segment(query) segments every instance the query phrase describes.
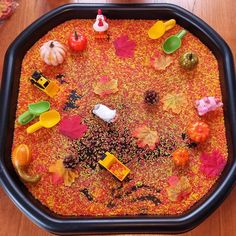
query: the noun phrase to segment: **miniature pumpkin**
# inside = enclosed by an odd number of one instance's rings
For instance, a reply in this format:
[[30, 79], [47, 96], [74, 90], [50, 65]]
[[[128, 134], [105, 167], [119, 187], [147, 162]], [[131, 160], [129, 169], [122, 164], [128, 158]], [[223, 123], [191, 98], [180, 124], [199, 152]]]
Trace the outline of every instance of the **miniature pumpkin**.
[[178, 148], [172, 155], [173, 160], [175, 165], [178, 166], [184, 166], [188, 163], [189, 159], [189, 151], [185, 148]]
[[208, 138], [210, 131], [209, 126], [204, 122], [196, 122], [192, 124], [191, 124], [188, 129], [187, 131], [189, 138], [195, 142], [200, 143], [206, 141], [207, 137]]
[[12, 153], [12, 160], [14, 167], [15, 167], [18, 174], [25, 182], [34, 183], [38, 182], [40, 180], [41, 176], [39, 175], [30, 176], [25, 172], [25, 168], [30, 164], [31, 160], [31, 152], [27, 145], [23, 144], [21, 144], [15, 148]]
[[180, 58], [179, 62], [181, 66], [185, 69], [190, 70], [194, 68], [198, 63], [198, 57], [195, 53], [191, 52], [187, 52], [183, 54]]
[[60, 43], [56, 41], [52, 41], [52, 40], [43, 44], [43, 45], [40, 49], [40, 53], [41, 57], [44, 61], [46, 64], [56, 66], [62, 63], [63, 62], [66, 55], [66, 50], [64, 46]]
[[76, 31], [75, 31], [71, 33], [68, 40], [68, 44], [71, 50], [75, 52], [83, 51], [86, 48], [87, 44], [87, 38], [83, 35], [79, 33]]

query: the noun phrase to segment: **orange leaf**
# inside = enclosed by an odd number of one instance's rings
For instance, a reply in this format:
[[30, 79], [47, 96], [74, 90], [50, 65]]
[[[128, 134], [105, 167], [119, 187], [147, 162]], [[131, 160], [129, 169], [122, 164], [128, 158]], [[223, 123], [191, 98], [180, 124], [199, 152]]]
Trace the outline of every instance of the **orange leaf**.
[[161, 101], [164, 103], [163, 108], [165, 111], [172, 110], [173, 113], [179, 114], [182, 110], [184, 108], [187, 106], [187, 100], [185, 96], [182, 93], [178, 94], [172, 93], [168, 93]]
[[148, 126], [147, 128], [146, 124], [135, 129], [132, 135], [133, 135], [133, 137], [137, 138], [137, 144], [138, 146], [144, 148], [142, 147], [148, 146], [151, 150], [155, 149], [156, 145], [157, 144], [158, 144], [160, 140], [158, 135], [157, 132], [158, 131], [151, 130]]
[[111, 94], [113, 93], [116, 93], [118, 90], [117, 85], [118, 87], [118, 80], [113, 79], [109, 79], [107, 76], [103, 76], [99, 79], [101, 80], [94, 86], [94, 93], [100, 95], [101, 97], [105, 97], [103, 96]]
[[[173, 181], [172, 180], [168, 183], [171, 185], [167, 188], [167, 193], [169, 200], [174, 201], [180, 201], [182, 200], [190, 194], [192, 189], [188, 179], [186, 176], [183, 176], [179, 179], [178, 177], [174, 177], [177, 178]], [[169, 177], [172, 178], [174, 178], [173, 177]]]
[[61, 178], [63, 178], [65, 187], [66, 186], [71, 186], [71, 185], [75, 180], [77, 176], [78, 178], [78, 174], [74, 172], [69, 169], [65, 168], [63, 164], [63, 160], [59, 159], [61, 160], [57, 160], [55, 164], [54, 164], [49, 167], [49, 172], [52, 173], [53, 173], [53, 183], [55, 183], [55, 184], [59, 182], [58, 180]]
[[66, 170], [64, 177], [64, 182], [65, 186], [71, 186], [72, 184], [78, 176], [78, 174], [70, 170]]
[[54, 173], [58, 174], [57, 175], [62, 177], [63, 176], [65, 172], [65, 168], [63, 164], [63, 160], [57, 160], [55, 164], [51, 165], [49, 168], [49, 172]]
[[164, 70], [173, 62], [171, 56], [167, 56], [162, 54], [158, 51], [156, 51], [153, 57], [150, 58], [150, 63], [153, 68], [154, 66], [154, 69], [159, 70]]

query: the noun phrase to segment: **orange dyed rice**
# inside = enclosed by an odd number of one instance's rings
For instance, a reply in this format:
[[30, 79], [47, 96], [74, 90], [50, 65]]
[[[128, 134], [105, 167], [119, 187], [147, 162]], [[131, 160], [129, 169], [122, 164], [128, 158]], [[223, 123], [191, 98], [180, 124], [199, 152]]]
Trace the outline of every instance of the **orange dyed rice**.
[[[162, 44], [167, 37], [178, 32], [182, 28], [177, 25], [158, 40], [152, 40], [148, 38], [147, 31], [155, 21], [149, 20], [109, 20], [109, 27], [110, 40], [95, 40], [92, 28], [93, 20], [70, 20], [56, 27], [35, 43], [25, 56], [22, 64], [18, 102], [16, 117], [27, 110], [27, 105], [42, 100], [50, 101], [52, 109], [59, 111], [62, 117], [78, 114], [88, 126], [88, 131], [82, 139], [73, 141], [59, 133], [58, 126], [48, 129], [42, 129], [32, 134], [26, 134], [26, 128], [38, 120], [33, 121], [25, 126], [15, 123], [14, 140], [14, 146], [25, 142], [32, 150], [33, 160], [28, 169], [29, 174], [42, 173], [42, 180], [35, 185], [25, 184], [33, 196], [54, 212], [63, 215], [87, 216], [136, 215], [144, 214], [165, 215], [173, 215], [185, 212], [205, 195], [218, 178], [208, 179], [199, 170], [200, 161], [199, 157], [202, 152], [210, 152], [217, 149], [227, 158], [227, 148], [224, 123], [223, 109], [221, 108], [200, 118], [194, 107], [195, 100], [207, 96], [214, 96], [221, 99], [221, 93], [217, 60], [209, 49], [196, 37], [188, 32], [183, 39], [181, 48], [171, 55], [173, 62], [165, 71], [160, 72], [151, 67], [150, 60], [156, 50], [162, 51]], [[79, 176], [71, 187], [52, 184], [48, 168], [57, 160], [70, 154], [79, 155], [82, 142], [90, 142], [88, 138], [98, 132], [108, 132], [111, 127], [92, 115], [91, 110], [99, 102], [117, 110], [119, 116], [112, 126], [112, 130], [106, 137], [117, 134], [117, 141], [127, 135], [122, 131], [125, 127], [131, 132], [136, 127], [145, 123], [153, 129], [157, 130], [162, 141], [159, 156], [149, 154], [148, 158], [144, 158], [131, 151], [129, 156], [117, 156], [131, 171], [127, 178], [121, 183], [106, 170], [99, 167], [96, 159], [92, 160], [85, 156], [85, 161], [81, 160], [76, 170]], [[67, 46], [68, 36], [76, 28], [87, 36], [88, 46], [84, 52], [76, 55], [68, 54], [63, 64], [55, 67], [46, 65], [40, 58], [39, 48], [49, 40], [56, 40]], [[177, 148], [185, 145], [187, 141], [182, 139], [181, 134], [186, 132], [187, 127], [190, 123], [200, 120], [204, 121], [209, 125], [211, 132], [209, 140], [195, 148], [190, 149], [190, 159], [189, 166], [182, 169], [175, 168], [170, 155]], [[169, 93], [182, 93], [187, 102], [187, 106], [183, 108], [180, 114], [164, 111], [162, 101], [152, 109], [143, 103], [143, 93], [149, 89], [153, 89], [159, 92], [160, 100]], [[31, 84], [28, 79], [35, 70], [39, 70], [46, 76], [54, 81], [59, 73], [65, 75], [65, 82], [60, 84], [60, 90], [59, 95], [52, 99]], [[167, 178], [173, 175], [187, 176], [192, 187], [191, 193], [185, 200], [173, 202], [168, 199], [166, 190], [168, 186]], [[121, 35], [127, 35], [136, 42], [134, 57], [122, 59], [116, 56], [113, 41]], [[98, 82], [101, 76], [107, 76], [112, 79], [118, 79], [118, 92], [102, 98], [93, 93], [93, 85]], [[196, 52], [199, 58], [199, 65], [192, 71], [184, 71], [179, 65], [178, 58], [186, 51]], [[75, 100], [72, 108], [65, 106], [72, 89], [81, 97]], [[135, 145], [135, 139], [130, 138], [130, 145]], [[98, 161], [100, 157], [98, 149], [97, 156]]]

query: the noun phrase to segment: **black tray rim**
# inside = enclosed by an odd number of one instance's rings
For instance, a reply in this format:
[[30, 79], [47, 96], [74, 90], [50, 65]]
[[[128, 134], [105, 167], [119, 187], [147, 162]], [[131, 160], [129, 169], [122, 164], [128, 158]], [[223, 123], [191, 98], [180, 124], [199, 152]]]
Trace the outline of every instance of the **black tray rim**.
[[[31, 203], [17, 187], [7, 170], [1, 158], [0, 159], [0, 181], [3, 188], [7, 194], [16, 205], [23, 212], [35, 223], [39, 226], [51, 232], [59, 234], [64, 234], [82, 232], [138, 232], [176, 232], [178, 233], [187, 231], [195, 227], [217, 208], [232, 188], [236, 178], [236, 161], [235, 159], [230, 170], [221, 184], [216, 190], [200, 207], [189, 214], [184, 215], [180, 217], [169, 217], [165, 218], [161, 217], [122, 217], [86, 218], [76, 219], [72, 218], [66, 219], [62, 219], [58, 217], [53, 217], [48, 214], [43, 212], [33, 205]], [[224, 65], [226, 77], [232, 79], [228, 81], [229, 85], [229, 101], [231, 122], [236, 121], [236, 110], [235, 93], [236, 89], [233, 56], [226, 42], [209, 26], [202, 20], [186, 10], [178, 6], [171, 4], [66, 4], [55, 9], [44, 15], [27, 27], [14, 41], [9, 47], [5, 56], [4, 64], [2, 85], [1, 87], [0, 114], [4, 114], [0, 116], [0, 146], [4, 147], [4, 137], [7, 131], [4, 125], [8, 120], [7, 113], [8, 106], [10, 103], [9, 93], [12, 85], [12, 74], [11, 67], [14, 61], [14, 52], [20, 40], [24, 40], [24, 38], [32, 32], [34, 28], [53, 18], [64, 11], [69, 11], [74, 8], [86, 9], [91, 8], [116, 9], [141, 9], [146, 10], [156, 8], [167, 8], [177, 12], [186, 17], [193, 23], [198, 25], [206, 35], [218, 44], [224, 54]], [[234, 150], [236, 146], [236, 128], [232, 132]], [[1, 157], [3, 157], [4, 152], [0, 150]]]

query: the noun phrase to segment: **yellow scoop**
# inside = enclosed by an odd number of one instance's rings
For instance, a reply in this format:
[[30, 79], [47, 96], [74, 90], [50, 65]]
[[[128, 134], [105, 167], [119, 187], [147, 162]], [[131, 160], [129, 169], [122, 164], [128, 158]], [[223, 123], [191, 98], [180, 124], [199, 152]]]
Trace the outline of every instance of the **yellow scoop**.
[[164, 35], [165, 32], [171, 29], [175, 26], [176, 22], [174, 19], [170, 19], [172, 20], [169, 20], [165, 22], [164, 22], [160, 20], [155, 23], [148, 31], [148, 34], [151, 39], [157, 39]]
[[49, 111], [44, 113], [40, 115], [39, 120], [38, 122], [32, 125], [27, 128], [27, 133], [32, 133], [43, 127], [48, 128], [50, 128], [56, 125], [60, 120], [61, 119], [60, 116], [59, 112], [58, 112], [55, 110], [51, 110]]

